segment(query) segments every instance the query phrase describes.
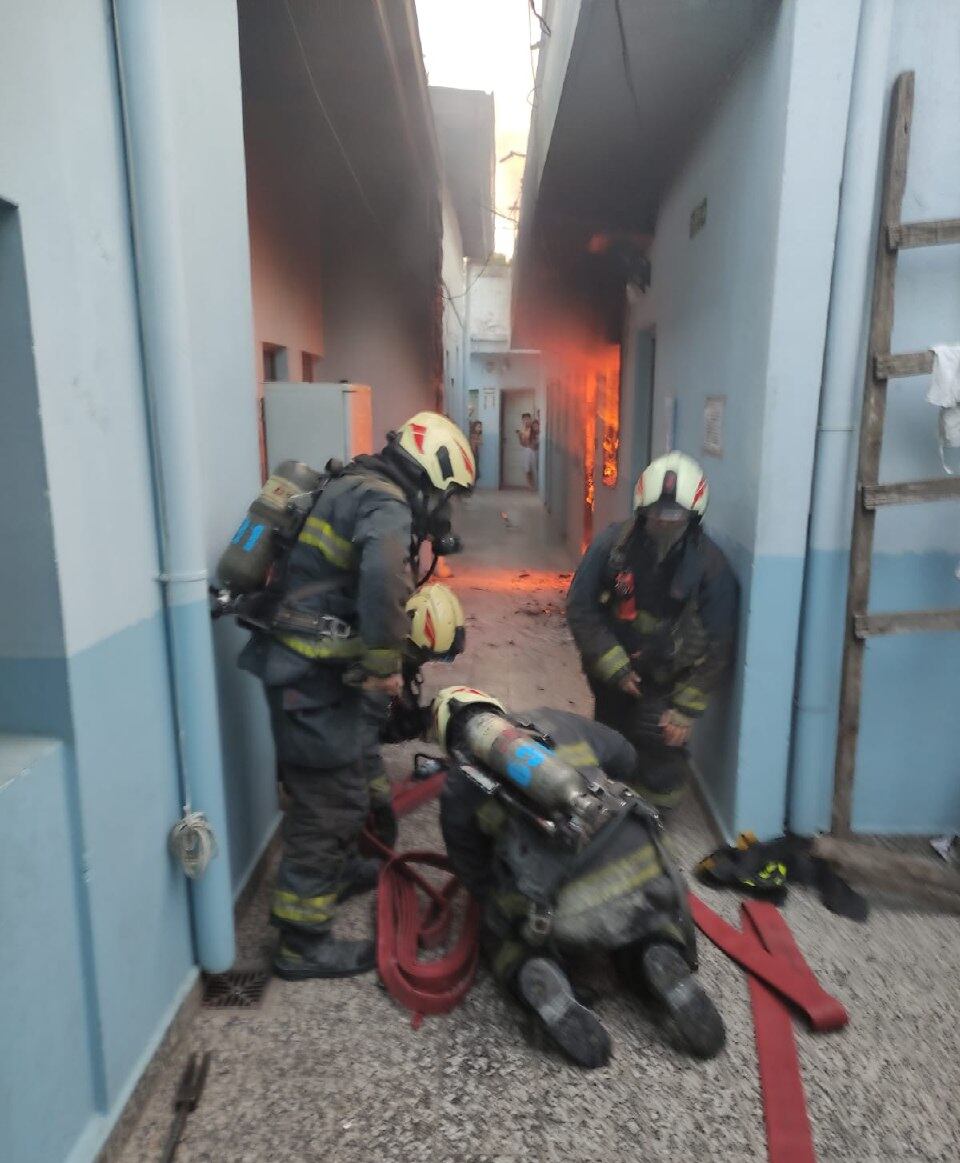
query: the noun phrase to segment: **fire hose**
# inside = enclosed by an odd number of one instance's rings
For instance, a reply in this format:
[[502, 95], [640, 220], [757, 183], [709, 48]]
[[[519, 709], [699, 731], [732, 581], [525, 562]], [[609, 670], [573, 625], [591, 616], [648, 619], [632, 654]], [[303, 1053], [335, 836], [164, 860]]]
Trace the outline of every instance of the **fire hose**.
[[[376, 953], [379, 976], [390, 996], [413, 1013], [413, 1026], [417, 1029], [425, 1015], [445, 1014], [458, 1006], [473, 984], [479, 957], [479, 907], [472, 897], [468, 899], [458, 936], [446, 953], [429, 961], [420, 960], [420, 949], [434, 950], [449, 937], [455, 922], [454, 898], [462, 886], [452, 874], [450, 863], [445, 854], [427, 851], [395, 852], [367, 830], [364, 835], [367, 844], [385, 860], [378, 884]], [[424, 779], [409, 778], [394, 787], [393, 805], [396, 815], [401, 818], [440, 794], [446, 778], [445, 768]], [[417, 866], [451, 872], [447, 881], [439, 888], [417, 870]], [[427, 899], [424, 905], [418, 892]]]

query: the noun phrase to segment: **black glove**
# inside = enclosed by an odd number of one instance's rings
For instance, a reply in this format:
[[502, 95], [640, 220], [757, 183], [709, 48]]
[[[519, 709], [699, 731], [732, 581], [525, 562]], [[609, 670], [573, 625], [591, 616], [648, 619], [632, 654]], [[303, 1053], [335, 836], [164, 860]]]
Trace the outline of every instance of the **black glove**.
[[420, 738], [430, 724], [430, 707], [420, 707], [414, 693], [406, 687], [399, 697], [391, 699], [387, 716], [380, 729], [380, 740], [384, 743], [398, 743]]

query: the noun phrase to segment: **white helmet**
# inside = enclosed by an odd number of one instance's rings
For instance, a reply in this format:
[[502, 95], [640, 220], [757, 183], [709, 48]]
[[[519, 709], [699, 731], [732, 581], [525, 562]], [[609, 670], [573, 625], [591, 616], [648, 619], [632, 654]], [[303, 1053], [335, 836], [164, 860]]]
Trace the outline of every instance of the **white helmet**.
[[469, 705], [485, 705], [505, 715], [506, 711], [503, 705], [493, 697], [477, 689], [464, 686], [453, 686], [442, 689], [434, 698], [431, 709], [432, 737], [443, 747], [447, 748], [447, 730], [452, 716], [458, 711]]
[[642, 472], [635, 487], [633, 507], [635, 511], [642, 508], [646, 509], [658, 502], [670, 502], [674, 505], [689, 512], [698, 518], [702, 518], [706, 510], [709, 497], [709, 489], [701, 465], [683, 452], [673, 451], [652, 461]]
[[406, 604], [406, 612], [410, 619], [410, 626], [407, 636], [408, 651], [418, 663], [433, 660], [450, 661], [464, 650], [465, 630], [463, 610], [455, 593], [448, 586], [438, 583], [422, 587], [413, 594]]
[[469, 491], [476, 482], [476, 468], [469, 442], [457, 425], [441, 414], [425, 411], [416, 414], [400, 427], [396, 434], [396, 446], [426, 474], [432, 486], [443, 494], [452, 491]]

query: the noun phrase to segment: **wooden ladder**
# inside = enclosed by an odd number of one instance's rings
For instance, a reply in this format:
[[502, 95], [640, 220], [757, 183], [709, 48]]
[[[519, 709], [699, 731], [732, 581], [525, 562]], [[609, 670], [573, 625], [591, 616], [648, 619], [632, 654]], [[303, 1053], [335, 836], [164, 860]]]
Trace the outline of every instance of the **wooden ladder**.
[[879, 467], [885, 416], [887, 381], [892, 378], [921, 375], [932, 371], [932, 352], [891, 353], [895, 280], [898, 255], [901, 249], [960, 242], [960, 218], [902, 224], [901, 213], [906, 178], [914, 95], [914, 72], [901, 73], [894, 84], [887, 138], [858, 459], [857, 493], [853, 518], [832, 815], [832, 835], [842, 840], [851, 837], [851, 814], [857, 745], [859, 736], [865, 645], [869, 637], [920, 631], [960, 630], [960, 608], [871, 614], [868, 609], [876, 510], [882, 506], [922, 503], [960, 497], [960, 476], [889, 484], [879, 484]]

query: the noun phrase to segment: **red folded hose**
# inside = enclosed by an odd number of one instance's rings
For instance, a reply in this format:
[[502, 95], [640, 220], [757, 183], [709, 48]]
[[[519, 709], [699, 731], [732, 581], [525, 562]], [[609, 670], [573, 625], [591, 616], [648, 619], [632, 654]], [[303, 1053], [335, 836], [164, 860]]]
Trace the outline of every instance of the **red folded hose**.
[[752, 936], [746, 936], [723, 919], [692, 893], [688, 897], [693, 918], [700, 931], [731, 958], [802, 1011], [815, 1031], [827, 1031], [841, 1028], [848, 1023], [848, 1014], [842, 1004], [824, 989], [806, 966], [802, 970], [782, 956], [776, 956], [759, 947]]
[[[753, 975], [748, 973], [748, 986], [753, 1014], [769, 1163], [815, 1163], [816, 1156], [789, 1006], [776, 992]], [[748, 901], [741, 905], [744, 936], [753, 940], [756, 947], [785, 960], [803, 973], [813, 977], [782, 915], [770, 902]]]
[[[420, 950], [435, 948], [448, 937], [454, 921], [453, 900], [461, 885], [452, 874], [439, 890], [416, 870], [417, 865], [452, 871], [445, 854], [426, 851], [394, 852], [367, 831], [364, 838], [386, 861], [379, 879], [377, 899], [377, 965], [380, 976], [390, 996], [413, 1013], [413, 1025], [418, 1027], [424, 1015], [450, 1012], [464, 999], [474, 980], [479, 956], [479, 909], [472, 897], [466, 905], [461, 930], [454, 944], [441, 957], [428, 961], [420, 960]], [[440, 794], [446, 777], [445, 770], [422, 780], [405, 780], [393, 789], [393, 807], [399, 818]]]

